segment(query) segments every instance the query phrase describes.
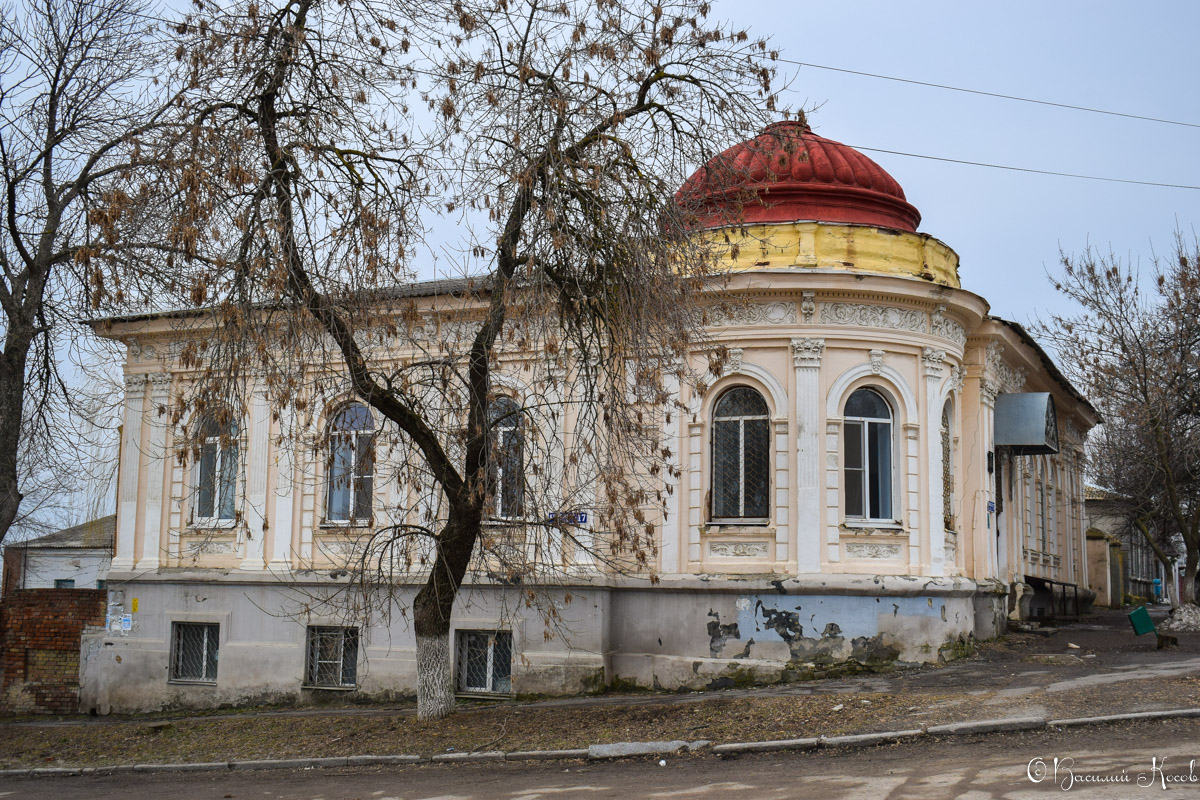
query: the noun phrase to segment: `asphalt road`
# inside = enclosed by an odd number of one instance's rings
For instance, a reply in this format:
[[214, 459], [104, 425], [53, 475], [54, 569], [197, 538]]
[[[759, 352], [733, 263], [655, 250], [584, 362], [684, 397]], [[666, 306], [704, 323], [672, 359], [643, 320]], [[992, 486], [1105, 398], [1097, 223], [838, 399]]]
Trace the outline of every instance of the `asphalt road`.
[[[757, 755], [726, 759], [707, 756], [668, 758], [666, 767], [651, 759], [605, 763], [535, 762], [345, 770], [266, 771], [0, 780], [0, 798], [52, 798], [56, 800], [129, 800], [139, 798], [253, 800], [557, 800], [561, 798], [637, 798], [775, 800], [794, 798], [896, 800], [1077, 797], [1094, 798], [1200, 797], [1200, 719], [1083, 728], [1057, 732], [1017, 733], [923, 741], [879, 748]], [[1116, 777], [1121, 782], [1097, 783], [1095, 779]]]

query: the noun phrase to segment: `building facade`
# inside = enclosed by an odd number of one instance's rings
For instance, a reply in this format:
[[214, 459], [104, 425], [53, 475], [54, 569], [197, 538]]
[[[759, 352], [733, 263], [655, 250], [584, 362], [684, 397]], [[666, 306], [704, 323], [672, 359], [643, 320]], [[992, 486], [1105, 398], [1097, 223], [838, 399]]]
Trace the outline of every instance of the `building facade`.
[[[776, 124], [695, 174], [681, 192], [701, 199], [700, 234], [718, 242], [731, 277], [706, 333], [729, 350], [722, 372], [702, 393], [684, 384], [673, 388], [687, 412], [666, 422], [679, 466], [662, 477], [668, 512], [655, 522], [657, 579], [614, 571], [575, 551], [548, 592], [557, 601], [554, 625], [521, 605], [517, 588], [481, 578], [463, 587], [451, 626], [459, 691], [467, 693], [573, 693], [616, 684], [668, 689], [714, 687], [946, 659], [1003, 630], [1007, 617], [1027, 613], [1037, 587], [1088, 586], [1081, 449], [1097, 415], [1020, 326], [989, 315], [986, 300], [959, 286], [958, 257], [948, 245], [917, 229], [921, 217], [893, 178], [865, 155], [815, 134], [802, 121]], [[379, 465], [362, 449], [379, 418], [352, 398], [314, 398], [306, 419], [280, 419], [260, 386], [243, 408], [207, 422], [198, 459], [177, 459], [181, 433], [164, 412], [191, 379], [169, 319], [112, 320], [103, 331], [129, 345], [115, 549], [110, 575], [110, 629], [85, 643], [82, 699], [98, 711], [307, 699], [321, 692], [352, 691], [371, 696], [412, 695], [416, 686], [415, 642], [405, 616], [352, 620], [313, 600], [345, 585], [338, 571], [365, 519], [381, 525], [404, 487], [371, 478]], [[279, 433], [290, 424], [329, 432], [325, 453], [297, 446]], [[442, 285], [408, 292], [433, 318]], [[520, 505], [520, 483], [500, 477], [497, 503]], [[716, 168], [733, 163], [743, 177], [738, 185], [715, 182]], [[521, 402], [520, 369], [498, 377]], [[740, 209], [735, 227], [724, 220], [735, 195]], [[420, 584], [398, 587], [401, 608]], [[525, 469], [517, 447], [507, 475]]]

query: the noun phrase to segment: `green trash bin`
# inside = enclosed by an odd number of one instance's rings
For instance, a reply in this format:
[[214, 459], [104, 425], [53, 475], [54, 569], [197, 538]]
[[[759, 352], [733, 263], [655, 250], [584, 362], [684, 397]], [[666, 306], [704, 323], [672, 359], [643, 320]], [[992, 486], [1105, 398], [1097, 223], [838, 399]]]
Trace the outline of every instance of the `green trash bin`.
[[1156, 632], [1155, 627], [1145, 606], [1143, 605], [1129, 613], [1129, 619], [1136, 635], [1142, 635]]

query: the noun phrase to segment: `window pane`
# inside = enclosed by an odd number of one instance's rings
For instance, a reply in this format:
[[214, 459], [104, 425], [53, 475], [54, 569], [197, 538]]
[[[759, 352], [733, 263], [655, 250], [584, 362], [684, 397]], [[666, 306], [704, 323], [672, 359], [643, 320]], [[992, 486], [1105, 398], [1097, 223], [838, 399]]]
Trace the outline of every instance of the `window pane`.
[[328, 482], [328, 498], [326, 514], [328, 520], [343, 521], [348, 520], [350, 516], [351, 491], [352, 487], [351, 473], [353, 456], [352, 441], [348, 436], [335, 434], [331, 440], [331, 449]]
[[882, 423], [869, 423], [868, 438], [868, 468], [870, 517], [874, 519], [892, 519], [892, 482], [890, 424]]
[[854, 392], [846, 403], [845, 412], [845, 417], [855, 417], [891, 420], [890, 408], [878, 393], [869, 389], [861, 389]]
[[521, 434], [518, 428], [501, 431], [500, 449], [501, 475], [501, 484], [498, 488], [500, 496], [499, 501], [500, 516], [511, 517], [520, 516], [523, 512], [524, 486], [523, 459], [523, 443]]
[[218, 632], [218, 626], [214, 625], [203, 625], [202, 629], [205, 640], [205, 669], [204, 680], [216, 680], [218, 664], [218, 657], [219, 653], [217, 636]]
[[344, 409], [335, 417], [332, 427], [334, 431], [365, 431], [373, 429], [373, 421], [371, 413], [365, 405], [359, 404], [352, 404]]
[[216, 487], [216, 473], [217, 441], [205, 441], [201, 447], [200, 458], [196, 517], [206, 519], [214, 517]]
[[219, 500], [218, 517], [222, 520], [232, 520], [235, 516], [235, 499], [236, 479], [238, 464], [238, 449], [235, 443], [220, 451]]
[[492, 667], [492, 691], [506, 693], [511, 691], [511, 633], [502, 631], [497, 632], [493, 640]]
[[354, 513], [354, 520], [362, 522], [368, 521], [372, 518], [373, 504], [373, 481], [370, 476], [355, 478], [354, 495], [355, 504]]
[[726, 392], [718, 402], [714, 411], [714, 419], [733, 417], [754, 416], [768, 416], [768, 410], [764, 399], [757, 391], [748, 387], [739, 387]]
[[343, 631], [342, 664], [341, 685], [346, 686], [354, 686], [357, 682], [358, 629], [348, 628]]
[[863, 465], [862, 460], [862, 431], [863, 423], [847, 421], [844, 425], [844, 463], [847, 469], [861, 469]]
[[745, 499], [743, 515], [748, 518], [764, 518], [769, 516], [769, 424], [767, 420], [744, 420], [744, 485]]
[[740, 485], [741, 472], [740, 453], [740, 423], [732, 421], [715, 421], [713, 427], [713, 475], [712, 492], [713, 516], [717, 518], [735, 518], [741, 516], [740, 502], [741, 498]]

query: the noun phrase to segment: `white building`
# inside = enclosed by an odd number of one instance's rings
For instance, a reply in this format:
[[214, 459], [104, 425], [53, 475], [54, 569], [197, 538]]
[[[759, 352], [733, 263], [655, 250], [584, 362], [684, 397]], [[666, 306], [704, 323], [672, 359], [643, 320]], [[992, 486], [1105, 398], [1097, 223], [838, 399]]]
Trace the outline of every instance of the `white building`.
[[[989, 315], [987, 301], [960, 286], [956, 253], [917, 227], [921, 217], [889, 174], [859, 152], [813, 134], [803, 123], [780, 123], [723, 156], [749, 166], [741, 191], [764, 197], [729, 234], [730, 292], [742, 300], [708, 332], [731, 350], [724, 374], [701, 396], [677, 389], [692, 414], [669, 423], [681, 476], [664, 478], [672, 506], [658, 526], [657, 583], [579, 562], [553, 591], [573, 596], [551, 638], [541, 615], [521, 609], [512, 587], [480, 579], [464, 586], [453, 622], [460, 691], [565, 693], [592, 690], [616, 680], [667, 689], [795, 678], [835, 669], [872, 669], [955, 656], [974, 639], [996, 635], [1033, 585], [1086, 585], [1081, 448], [1097, 415], [1020, 326]], [[262, 389], [244, 407], [209, 421], [201, 457], [182, 465], [180, 432], [161, 411], [189, 382], [170, 319], [153, 317], [112, 321], [103, 332], [129, 345], [115, 552], [109, 579], [133, 626], [87, 642], [83, 702], [102, 711], [292, 699], [330, 690], [409, 695], [416, 689], [414, 633], [401, 615], [365, 623], [313, 608], [305, 599], [344, 584], [336, 571], [366, 517], [384, 521], [400, 487], [373, 479], [372, 459], [356, 459], [358, 436], [374, 429], [378, 416], [352, 398], [314, 398], [308, 427], [337, 429], [325, 455], [287, 444]], [[700, 171], [683, 189], [708, 196], [710, 232], [719, 236], [723, 198]], [[431, 314], [445, 282], [404, 290]], [[519, 483], [501, 490], [499, 503], [519, 502]], [[513, 402], [520, 403], [520, 380], [512, 376]]]

